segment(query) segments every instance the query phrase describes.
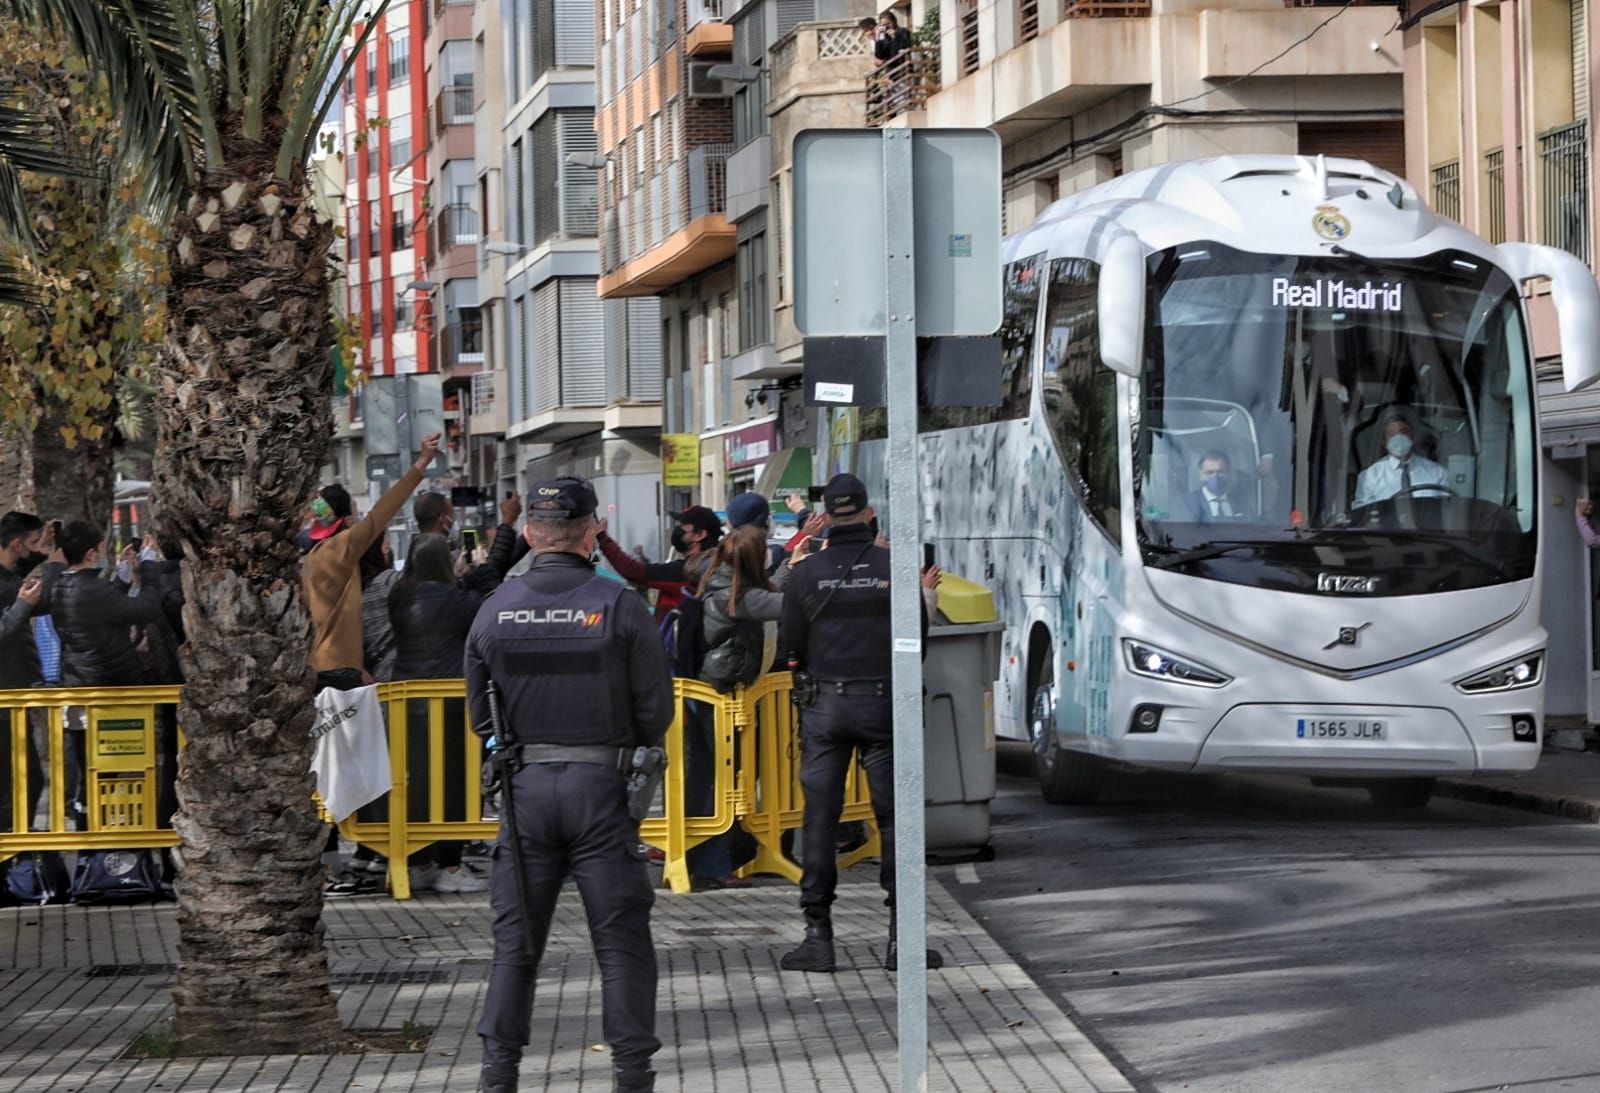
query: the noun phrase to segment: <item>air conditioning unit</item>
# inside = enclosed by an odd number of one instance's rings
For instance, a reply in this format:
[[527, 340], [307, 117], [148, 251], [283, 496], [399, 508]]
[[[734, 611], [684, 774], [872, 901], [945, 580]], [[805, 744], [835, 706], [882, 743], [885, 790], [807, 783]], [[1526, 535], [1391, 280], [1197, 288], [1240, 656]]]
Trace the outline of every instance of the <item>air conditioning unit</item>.
[[714, 65], [726, 62], [690, 62], [688, 66], [688, 84], [687, 97], [691, 99], [712, 99], [727, 98], [732, 95], [726, 80], [711, 77], [710, 70]]

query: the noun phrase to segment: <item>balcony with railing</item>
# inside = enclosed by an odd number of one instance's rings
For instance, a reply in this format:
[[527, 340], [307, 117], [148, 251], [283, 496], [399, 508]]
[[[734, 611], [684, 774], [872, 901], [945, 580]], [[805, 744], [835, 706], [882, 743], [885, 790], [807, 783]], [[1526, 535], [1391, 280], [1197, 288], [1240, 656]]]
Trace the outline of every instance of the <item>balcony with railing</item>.
[[451, 248], [461, 246], [475, 247], [479, 241], [479, 221], [477, 211], [466, 203], [449, 204], [440, 209], [434, 219], [434, 231], [433, 246], [435, 255], [442, 255]]
[[940, 90], [940, 58], [938, 49], [912, 48], [901, 52], [869, 73], [866, 79], [866, 124], [871, 127], [879, 127], [909, 111], [925, 109], [928, 100]]
[[740, 6], [737, 0], [688, 0], [685, 42], [685, 52], [690, 57], [725, 56], [732, 50], [733, 25], [723, 21], [723, 12], [725, 3], [735, 9]]
[[1503, 149], [1494, 149], [1484, 155], [1484, 178], [1485, 178], [1482, 232], [1490, 243], [1498, 244], [1506, 241], [1506, 203]]
[[1438, 215], [1457, 221], [1461, 220], [1461, 181], [1459, 160], [1454, 160], [1436, 165], [1431, 170], [1431, 203], [1434, 210]]
[[1586, 121], [1581, 120], [1546, 131], [1538, 136], [1540, 163], [1541, 242], [1567, 250], [1587, 263], [1590, 257], [1588, 202], [1587, 192], [1588, 164]]
[[482, 322], [481, 318], [459, 319], [445, 324], [439, 333], [439, 357], [442, 371], [469, 374], [483, 366], [485, 360]]
[[735, 149], [729, 141], [692, 146], [684, 158], [662, 165], [658, 173], [605, 210], [599, 295], [604, 298], [655, 295], [691, 275], [708, 269], [735, 256], [735, 229], [727, 218], [727, 160]]
[[450, 126], [472, 125], [475, 119], [474, 84], [453, 84], [442, 87], [435, 101], [434, 118], [436, 132], [442, 136]]
[[1062, 0], [1061, 15], [1062, 20], [1089, 18], [1121, 18], [1150, 16], [1151, 12], [1151, 0]]

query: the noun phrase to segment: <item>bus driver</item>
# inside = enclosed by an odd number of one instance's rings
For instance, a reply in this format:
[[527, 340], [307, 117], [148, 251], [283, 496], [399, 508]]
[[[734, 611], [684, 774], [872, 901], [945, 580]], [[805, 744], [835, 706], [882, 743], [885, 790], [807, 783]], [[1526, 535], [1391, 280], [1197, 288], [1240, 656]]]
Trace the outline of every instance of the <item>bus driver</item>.
[[1403, 414], [1396, 412], [1388, 417], [1385, 424], [1385, 455], [1360, 473], [1352, 508], [1358, 508], [1391, 498], [1397, 494], [1418, 486], [1430, 485], [1443, 486], [1447, 478], [1445, 468], [1414, 451], [1412, 424]]

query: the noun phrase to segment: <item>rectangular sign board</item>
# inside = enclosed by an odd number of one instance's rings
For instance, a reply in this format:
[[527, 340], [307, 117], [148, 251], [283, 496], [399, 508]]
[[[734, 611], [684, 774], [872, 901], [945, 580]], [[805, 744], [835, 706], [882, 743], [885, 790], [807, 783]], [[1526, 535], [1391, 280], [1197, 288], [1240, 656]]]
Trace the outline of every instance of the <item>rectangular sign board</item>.
[[[886, 334], [886, 238], [882, 211], [895, 196], [884, 193], [883, 130], [805, 130], [794, 139], [794, 233], [795, 321], [808, 336], [850, 337]], [[921, 336], [980, 336], [995, 333], [1001, 319], [1001, 205], [999, 137], [988, 129], [913, 129], [913, 183], [910, 198], [915, 220], [915, 332]]]

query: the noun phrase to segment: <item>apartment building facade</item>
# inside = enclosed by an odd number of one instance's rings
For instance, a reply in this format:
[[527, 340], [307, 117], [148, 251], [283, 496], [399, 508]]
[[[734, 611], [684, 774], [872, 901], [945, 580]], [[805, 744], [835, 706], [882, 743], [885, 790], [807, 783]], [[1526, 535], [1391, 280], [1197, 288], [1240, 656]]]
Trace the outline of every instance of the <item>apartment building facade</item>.
[[592, 0], [478, 0], [473, 21], [474, 46], [494, 85], [477, 98], [476, 185], [482, 219], [477, 258], [485, 371], [469, 391], [468, 419], [480, 482], [493, 483], [497, 491], [524, 490], [535, 481], [566, 472], [592, 480], [619, 539], [659, 556], [665, 545], [660, 475], [661, 329], [654, 298], [603, 300], [600, 295], [599, 192], [605, 166], [596, 148], [596, 12]]
[[598, 9], [601, 44], [597, 73], [600, 153], [604, 159], [600, 292], [610, 300], [658, 296], [664, 366], [663, 431], [680, 440], [691, 438], [697, 459], [690, 475], [669, 488], [670, 507], [699, 503], [720, 509], [736, 493], [755, 488], [771, 497], [810, 482], [809, 435], [798, 397], [798, 364], [778, 359], [773, 284], [780, 224], [772, 198], [774, 151], [771, 111], [776, 87], [768, 52], [800, 24], [845, 15], [848, 5], [834, 0], [724, 0], [719, 6], [700, 0], [603, 0]]
[[430, 343], [429, 357], [441, 378], [445, 411], [445, 452], [462, 482], [470, 478], [471, 450], [469, 423], [471, 377], [484, 367], [485, 359], [477, 274], [478, 243], [480, 234], [475, 137], [477, 87], [472, 0], [426, 0], [421, 67], [426, 106], [424, 139], [411, 168], [425, 184], [424, 294], [430, 314], [425, 333]]
[[[1492, 242], [1527, 241], [1565, 248], [1592, 265], [1597, 240], [1592, 205], [1596, 182], [1588, 125], [1594, 95], [1596, 43], [1585, 0], [1501, 0], [1497, 3], [1434, 3], [1409, 14], [1403, 27], [1408, 168], [1437, 211], [1459, 220]], [[1600, 572], [1572, 526], [1571, 509], [1577, 498], [1600, 496], [1600, 391], [1565, 392], [1560, 381], [1560, 342], [1548, 296], [1535, 287], [1528, 299], [1533, 349], [1538, 361], [1545, 506], [1543, 619], [1550, 634], [1546, 700], [1551, 725], [1600, 722], [1600, 608], [1596, 604]]]

